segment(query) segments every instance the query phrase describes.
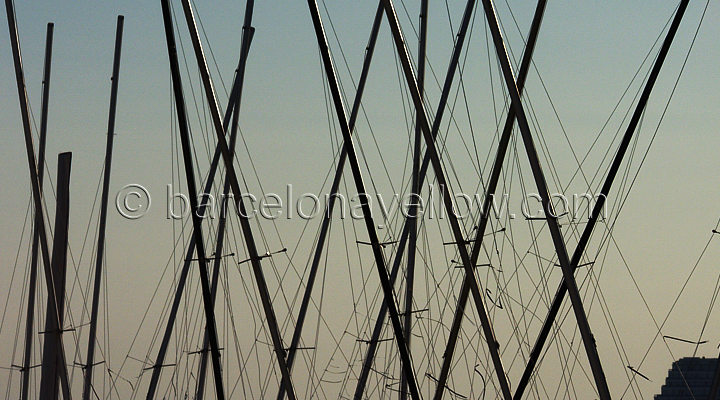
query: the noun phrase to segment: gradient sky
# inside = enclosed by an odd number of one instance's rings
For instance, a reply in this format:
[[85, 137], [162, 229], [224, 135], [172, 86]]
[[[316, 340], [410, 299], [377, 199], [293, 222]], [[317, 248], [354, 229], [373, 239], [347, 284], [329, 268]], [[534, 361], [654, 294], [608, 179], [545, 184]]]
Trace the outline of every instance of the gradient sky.
[[[155, 202], [148, 215], [136, 221], [125, 220], [111, 208], [107, 239], [108, 292], [115, 361], [123, 357], [170, 254], [178, 225], [164, 218], [165, 185], [179, 181], [172, 149], [170, 78], [159, 2], [125, 1], [112, 2], [54, 2], [42, 0], [15, 4], [27, 87], [35, 119], [38, 125], [46, 22], [55, 22], [48, 141], [48, 176], [55, 180], [57, 152], [73, 151], [70, 248], [78, 263], [103, 160], [116, 15], [124, 14], [125, 22], [110, 200], [125, 184], [138, 183], [148, 188]], [[720, 59], [720, 8], [710, 3], [702, 28], [658, 133], [613, 233], [655, 318], [661, 321], [708, 240], [720, 214], [718, 172], [720, 81], [717, 66]], [[253, 21], [256, 31], [248, 63], [240, 125], [266, 192], [284, 192], [286, 183], [294, 185], [295, 192], [318, 191], [333, 161], [317, 44], [305, 1], [256, 3]], [[584, 154], [678, 2], [613, 1], [609, 2], [550, 1], [533, 58], [576, 153]], [[6, 19], [0, 19], [0, 183], [0, 299], [9, 298], [10, 310], [18, 306], [29, 236], [20, 237], [29, 200], [30, 187]], [[398, 183], [406, 166], [407, 133], [389, 31], [384, 20], [364, 104], [384, 158]], [[614, 254], [599, 282], [631, 359], [639, 362], [656, 330], [620, 257]], [[210, 64], [220, 103], [225, 104], [239, 50], [244, 2], [221, 1], [196, 3], [219, 72]], [[464, 78], [476, 135], [483, 136], [478, 148], [482, 161], [491, 149], [494, 120], [489, 89], [494, 84], [495, 101], [503, 101], [493, 54], [493, 79], [490, 83], [481, 12], [474, 27]], [[706, 2], [691, 2], [650, 101], [631, 170], [634, 175], [674, 85]], [[663, 333], [695, 340], [699, 334], [716, 280], [720, 247], [714, 240], [709, 247]], [[376, 3], [343, 1], [326, 4], [353, 78], [356, 82]], [[567, 183], [576, 164], [534, 70], [526, 84], [562, 182]], [[444, 4], [431, 2], [428, 59], [440, 82], [444, 76], [453, 38]], [[646, 398], [658, 391], [672, 359], [664, 345], [658, 342], [642, 371], [653, 380], [640, 385]], [[458, 140], [450, 140], [448, 152], [466, 188], [474, 188], [478, 180]], [[523, 46], [505, 2], [498, 1], [498, 11], [510, 47], [517, 58]], [[13, 353], [15, 313], [9, 312], [0, 331], [0, 359], [8, 361]], [[699, 355], [716, 357], [720, 320], [712, 314]], [[360, 139], [368, 151], [368, 163], [383, 190], [391, 191], [372, 141]], [[534, 2], [509, 2], [524, 36], [534, 9]], [[294, 247], [302, 226], [296, 221], [277, 222], [283, 245]], [[197, 99], [202, 97], [185, 25], [178, 20]], [[338, 41], [328, 33], [341, 80], [350, 98], [354, 93], [349, 74], [340, 60]], [[625, 383], [622, 366], [610, 363], [606, 368], [613, 394], [621, 393]], [[91, 261], [92, 233], [78, 267], [83, 285]], [[415, 55], [416, 37], [403, 10], [399, 9], [406, 37]], [[453, 29], [457, 29], [464, 2], [449, 1]], [[427, 95], [434, 108], [440, 93], [437, 84], [429, 77]], [[607, 166], [596, 153], [588, 160], [586, 174]], [[668, 343], [676, 357], [692, 354], [693, 346]], [[601, 353], [614, 350], [607, 334], [597, 333]], [[600, 310], [591, 314], [591, 324], [604, 324]], [[18, 274], [9, 287], [19, 246]], [[405, 2], [412, 16], [417, 13], [417, 2]], [[525, 179], [530, 180], [529, 169], [521, 153]], [[457, 110], [460, 126], [466, 126], [467, 117]], [[609, 146], [609, 136], [600, 146], [600, 154]], [[346, 179], [349, 194], [355, 193], [351, 180]], [[626, 100], [620, 107], [622, 113], [632, 105]], [[297, 256], [301, 265], [307, 257], [307, 251]], [[570, 190], [585, 190], [579, 181]], [[0, 386], [5, 386], [8, 375], [3, 372]], [[321, 4], [327, 30], [330, 23]], [[193, 94], [187, 84], [188, 105]], [[620, 127], [616, 118], [610, 130]]]

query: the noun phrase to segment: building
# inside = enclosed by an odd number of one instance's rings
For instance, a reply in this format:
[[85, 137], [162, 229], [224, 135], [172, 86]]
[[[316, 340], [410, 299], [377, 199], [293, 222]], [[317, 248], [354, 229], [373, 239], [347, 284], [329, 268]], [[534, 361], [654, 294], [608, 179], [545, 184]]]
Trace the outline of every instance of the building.
[[[669, 372], [660, 394], [655, 396], [653, 400], [704, 400], [708, 398], [709, 392], [718, 363], [718, 358], [712, 358], [686, 357], [673, 362], [672, 367]], [[720, 399], [719, 395], [716, 399]]]

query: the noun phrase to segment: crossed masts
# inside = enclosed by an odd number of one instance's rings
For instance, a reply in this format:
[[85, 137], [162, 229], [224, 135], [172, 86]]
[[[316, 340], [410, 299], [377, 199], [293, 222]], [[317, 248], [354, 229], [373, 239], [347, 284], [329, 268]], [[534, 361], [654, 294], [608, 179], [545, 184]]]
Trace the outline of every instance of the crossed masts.
[[[189, 0], [181, 0], [218, 142], [206, 186], [210, 188], [221, 157], [227, 170], [224, 193], [234, 195], [242, 230], [282, 379], [277, 399], [296, 398], [291, 373], [329, 227], [333, 208], [345, 164], [349, 162], [384, 298], [364, 360], [354, 397], [362, 399], [385, 318], [388, 313], [402, 366], [401, 398], [420, 398], [410, 350], [410, 326], [408, 317], [412, 301], [412, 277], [417, 236], [417, 212], [408, 211], [390, 273], [382, 253], [352, 136], [381, 21], [386, 16], [416, 113], [416, 128], [411, 192], [418, 195], [431, 165], [442, 193], [443, 203], [465, 275], [455, 312], [434, 397], [439, 400], [443, 396], [466, 305], [472, 296], [500, 389], [505, 400], [522, 398], [565, 296], [569, 295], [600, 400], [610, 399], [610, 394], [592, 332], [582, 302], [574, 274], [579, 265], [669, 49], [689, 1], [682, 0], [665, 38], [581, 236], [571, 256], [560, 228], [521, 98], [547, 1], [538, 0], [518, 74], [512, 69], [492, 1], [481, 1], [511, 103], [498, 146], [474, 239], [469, 241], [464, 238], [452, 202], [453, 197], [436, 145], [436, 140], [476, 0], [467, 0], [435, 116], [432, 121], [423, 103], [423, 91], [427, 6], [427, 0], [422, 2], [418, 72], [414, 70], [392, 0], [380, 0], [376, 13], [355, 98], [348, 117], [316, 0], [307, 0], [336, 114], [344, 141], [329, 198], [328, 211], [324, 216], [290, 346], [284, 347], [261, 265], [262, 256], [257, 251], [234, 166], [232, 162], [244, 71], [253, 32], [252, 23], [253, 0], [248, 0], [245, 13], [240, 59], [225, 117], [221, 118], [218, 104]], [[521, 378], [513, 394], [500, 356], [500, 349], [474, 272], [487, 227], [492, 199], [495, 193], [515, 123], [517, 123], [563, 276]], [[216, 259], [211, 282], [208, 272], [200, 216], [204, 214], [204, 205], [198, 200], [190, 146], [190, 139], [175, 44], [169, 0], [162, 0], [166, 37], [193, 219], [193, 240], [189, 245], [163, 341], [155, 363], [147, 398], [154, 398], [177, 309], [191, 261], [198, 261], [206, 320], [206, 333], [202, 350], [200, 382], [196, 396], [202, 398], [207, 354], [211, 356], [217, 398], [225, 398], [214, 314], [219, 264]], [[408, 249], [405, 311], [400, 313], [393, 290], [406, 247]], [[219, 228], [215, 254], [221, 254], [224, 230]], [[421, 140], [425, 140], [426, 152], [420, 158]], [[230, 128], [230, 143], [225, 137]]]

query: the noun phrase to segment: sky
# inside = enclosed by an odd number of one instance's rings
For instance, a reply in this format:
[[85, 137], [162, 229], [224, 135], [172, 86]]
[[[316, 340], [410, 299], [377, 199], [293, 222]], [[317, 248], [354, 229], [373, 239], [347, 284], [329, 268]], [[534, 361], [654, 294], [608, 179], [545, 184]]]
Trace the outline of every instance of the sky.
[[[167, 184], [176, 193], [186, 188], [176, 130], [160, 2], [54, 2], [42, 1], [15, 3], [28, 95], [38, 125], [46, 22], [55, 22], [49, 109], [47, 177], [55, 182], [57, 152], [72, 151], [70, 250], [75, 271], [70, 307], [80, 320], [94, 249], [97, 210], [96, 199], [105, 145], [116, 15], [125, 15], [107, 236], [107, 321], [112, 339], [108, 357], [117, 370], [127, 354], [142, 355], [158, 345], [142, 335], [154, 332], [173, 282], [164, 265], [175, 271], [182, 256], [173, 252], [175, 240], [187, 241], [188, 227], [166, 216]], [[658, 392], [673, 358], [692, 355], [695, 346], [671, 341], [655, 343], [641, 369], [653, 382], [639, 380], [625, 393], [628, 378], [621, 359], [637, 366], [680, 289], [684, 292], [661, 333], [698, 341], [718, 275], [714, 260], [720, 256], [720, 244], [710, 239], [718, 219], [718, 170], [720, 82], [718, 78], [720, 9], [711, 2], [684, 69], [683, 65], [706, 2], [691, 2], [656, 85], [632, 151], [628, 178], [612, 190], [628, 196], [612, 230], [613, 239], [590, 247], [604, 257], [596, 276], [580, 271], [577, 279], [592, 297], [600, 286], [603, 300], [589, 314], [614, 397], [648, 397]], [[578, 159], [591, 149], [583, 169], [596, 191], [616, 145], [611, 136], [626, 125], [621, 115], [634, 105], [625, 96], [596, 144], [592, 144], [630, 82], [630, 97], [640, 88], [640, 80], [631, 80], [639, 66], [643, 77], [649, 66], [643, 60], [677, 6], [677, 2], [574, 2], [561, 0], [548, 2], [526, 91], [533, 114], [532, 133], [543, 136], [541, 155], [552, 190], [568, 194], [586, 192], [587, 185], [574, 175]], [[264, 2], [256, 4], [252, 23], [256, 30], [248, 60], [240, 120], [243, 139], [236, 164], [250, 193], [283, 193], [290, 184], [295, 194], [326, 192], [340, 133], [326, 98], [316, 38], [305, 2]], [[20, 363], [22, 342], [14, 342], [18, 314], [26, 305], [23, 277], [27, 270], [29, 181], [7, 24], [4, 17], [0, 23], [0, 182], [0, 298], [5, 310], [0, 325], [0, 359]], [[409, 181], [412, 115], [405, 84], [400, 82], [387, 22], [383, 22], [358, 124], [362, 171], [371, 190], [389, 198]], [[458, 96], [443, 158], [456, 191], [473, 192], [478, 184], [477, 164], [483, 166], [496, 147], [495, 126], [505, 101], [492, 46], [488, 50], [482, 10], [478, 8], [462, 70], [465, 96]], [[329, 302], [323, 311], [328, 325], [342, 332], [348, 314], [363, 301], [362, 312], [375, 313], [372, 301], [378, 288], [369, 250], [352, 244], [352, 262], [341, 250], [342, 233], [334, 230], [329, 262], [343, 266], [325, 276]], [[351, 105], [376, 3], [340, 1], [320, 5], [341, 84]], [[237, 61], [245, 2], [195, 2], [218, 98], [223, 110]], [[453, 1], [430, 3], [426, 100], [434, 110], [465, 2]], [[278, 282], [284, 271], [305, 268], [319, 220], [312, 220], [306, 234], [304, 221], [281, 219], [252, 225], [263, 233], [260, 252], [290, 249], [270, 278], [271, 293], [283, 293]], [[185, 23], [176, 18], [186, 97], [191, 116], [199, 174], [205, 177], [208, 167], [207, 148], [215, 142]], [[497, 1], [498, 13], [513, 60], [518, 60], [534, 8], [533, 1]], [[154, 201], [146, 216], [133, 220], [123, 218], [112, 205], [116, 194], [129, 183], [145, 186]], [[517, 144], [517, 163], [504, 176], [502, 186], [510, 195], [510, 210], [519, 210], [518, 194], [533, 184], [522, 144]], [[426, 234], [428, 262], [435, 266], [453, 256], [439, 241], [450, 237], [447, 223], [440, 221]], [[227, 288], [238, 304], [252, 303], [254, 288], [248, 268], [239, 273], [230, 267]], [[397, 4], [403, 30], [416, 60], [418, 1]], [[718, 313], [711, 314], [697, 355], [717, 358]], [[515, 221], [517, 251], [525, 252], [533, 228], [523, 221]], [[1, 373], [0, 381], [12, 394], [19, 390], [18, 372]], [[451, 297], [459, 291], [461, 275], [441, 275]], [[368, 238], [362, 221], [340, 223], [361, 240]], [[525, 294], [536, 277], [529, 273], [526, 279], [517, 278], [517, 295]], [[264, 349], [254, 375], [263, 376], [272, 354]], [[501, 310], [494, 310], [500, 339], [509, 324]], [[517, 382], [519, 363], [507, 355], [511, 382]], [[277, 310], [283, 321], [299, 307], [280, 303]], [[553, 259], [546, 229], [538, 252]], [[342, 190], [350, 197], [357, 192], [347, 170]], [[364, 275], [371, 295], [344, 292], [362, 285]], [[623, 339], [625, 355], [618, 357], [613, 330]], [[546, 284], [551, 295], [560, 276], [555, 270]], [[282, 282], [296, 294], [299, 276]], [[263, 329], [261, 321], [248, 329], [248, 340]], [[303, 363], [298, 375], [304, 391], [308, 374]], [[233, 242], [240, 260], [244, 245], [238, 234]], [[513, 269], [511, 251], [502, 256], [504, 268]], [[127, 376], [137, 376], [142, 365], [129, 365]], [[47, 220], [52, 221], [54, 202], [47, 200]], [[557, 376], [548, 368], [540, 370], [551, 383]], [[443, 318], [451, 318], [454, 300], [450, 300]], [[287, 343], [293, 326], [282, 322]], [[562, 325], [573, 332], [572, 313]], [[276, 373], [270, 382], [264, 390], [275, 391]], [[479, 281], [496, 293], [495, 281]], [[606, 323], [605, 314], [612, 314], [615, 328]], [[567, 234], [570, 250], [578, 238]], [[173, 7], [178, 18], [182, 15], [178, 1]], [[387, 228], [380, 237], [393, 238]], [[319, 358], [332, 359], [324, 349]], [[480, 172], [487, 180], [489, 165]], [[695, 266], [691, 281], [682, 286]], [[591, 390], [581, 382], [577, 390]]]

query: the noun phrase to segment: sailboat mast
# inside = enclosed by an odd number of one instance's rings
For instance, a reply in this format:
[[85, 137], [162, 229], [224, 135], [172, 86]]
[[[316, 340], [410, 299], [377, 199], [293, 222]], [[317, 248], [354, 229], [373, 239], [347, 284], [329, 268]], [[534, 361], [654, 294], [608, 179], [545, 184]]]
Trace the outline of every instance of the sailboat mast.
[[107, 212], [113, 143], [115, 134], [115, 122], [121, 49], [124, 20], [124, 16], [118, 15], [117, 23], [113, 65], [107, 136], [104, 168], [103, 185], [101, 197], [100, 215], [93, 294], [91, 310], [87, 357], [83, 387], [83, 400], [89, 400], [91, 391], [97, 328], [97, 318], [100, 296], [100, 290], [102, 278], [102, 269], [105, 246], [105, 239]]
[[367, 193], [352, 138], [338, 79], [336, 73], [316, 0], [308, 0], [308, 6], [311, 14], [324, 68], [338, 121], [342, 132], [344, 145], [347, 151], [353, 177], [363, 215], [369, 240], [375, 260], [375, 264], [380, 280], [384, 301], [390, 314], [391, 325], [394, 333], [398, 351], [402, 362], [402, 370], [407, 379], [411, 397], [415, 400], [420, 398], [419, 392], [410, 357], [403, 333], [398, 311], [393, 292], [392, 284], [388, 275], [386, 264], [381, 248], [376, 229], [376, 225], [372, 217]]
[[[514, 109], [510, 108], [507, 114], [496, 152], [495, 158], [486, 188], [479, 221], [477, 226], [476, 237], [472, 246], [471, 257], [471, 264], [476, 266], [479, 256], [490, 217], [490, 209], [494, 200], [504, 161], [509, 147], [516, 116]], [[446, 387], [462, 321], [470, 292], [470, 285], [465, 276], [457, 303], [445, 350], [443, 354], [443, 361], [434, 396], [434, 400], [441, 400]], [[522, 94], [529, 71], [539, 32], [542, 22], [547, 2], [546, 0], [539, 0], [537, 4], [526, 42], [526, 46], [522, 56], [517, 79], [517, 87], [520, 94]]]
[[[435, 138], [439, 132], [439, 128], [448, 101], [453, 80], [457, 69], [466, 35], [469, 27], [475, 0], [467, 0], [463, 15], [445, 78], [432, 129], [432, 134]], [[381, 332], [384, 325], [388, 307], [383, 303], [379, 311], [368, 347], [363, 361], [363, 365], [354, 394], [354, 399], [358, 400], [363, 398], [365, 388], [378, 345]], [[402, 259], [402, 255], [407, 247], [410, 229], [409, 218], [406, 218], [400, 236], [390, 275], [391, 283], [394, 284]], [[429, 167], [429, 155], [426, 150], [418, 176], [418, 187], [422, 187]], [[380, 7], [384, 14], [384, 6], [381, 0]]]
[[[250, 263], [260, 297], [267, 324], [271, 337], [274, 351], [282, 377], [282, 383], [286, 388], [290, 400], [294, 400], [295, 396], [291, 378], [287, 366], [285, 356], [286, 352], [282, 340], [268, 288], [261, 265], [261, 258], [258, 253], [254, 237], [238, 180], [226, 138], [217, 100], [202, 46], [197, 26], [190, 2], [186, 0], [182, 0], [182, 4], [200, 74], [218, 142], [226, 168], [239, 217], [242, 232], [248, 253]], [[212, 308], [206, 308], [206, 312], [212, 312]], [[203, 302], [210, 307], [210, 302]], [[212, 332], [210, 344], [212, 349]]]
[[207, 260], [201, 227], [202, 223], [198, 198], [193, 163], [189, 128], [187, 118], [174, 34], [172, 27], [172, 20], [169, 1], [163, 0], [162, 5], [167, 45], [176, 109], [181, 140], [182, 150], [190, 202], [193, 231], [201, 284], [203, 303], [206, 319], [206, 328], [208, 333], [210, 349], [212, 357], [213, 371], [217, 398], [221, 400], [225, 398], [215, 317], [213, 304], [211, 300], [211, 293], [207, 265]]
[[[417, 216], [418, 212], [417, 201], [420, 192], [419, 179], [419, 170], [420, 166], [422, 137], [419, 116], [416, 117], [414, 141], [411, 192], [413, 198], [408, 213], [408, 222], [410, 226], [405, 288], [405, 306], [403, 326], [407, 345], [410, 351], [412, 327], [412, 310], [416, 254], [418, 229]], [[428, 0], [421, 0], [420, 27], [418, 51], [417, 82], [420, 94], [424, 97], [424, 86], [427, 28]], [[406, 400], [408, 395], [406, 377], [401, 375], [400, 400]]]
[[[233, 104], [228, 107], [234, 110], [232, 118], [229, 147], [232, 156], [234, 157], [238, 128], [239, 114], [247, 58], [254, 33], [254, 29], [251, 25], [254, 5], [254, 0], [247, 0], [241, 42], [241, 53], [236, 72], [237, 94]], [[218, 224], [214, 263], [211, 281], [211, 294], [213, 306], [215, 303], [222, 260], [222, 256], [227, 222], [226, 213], [227, 201], [220, 205], [223, 209], [222, 217]], [[200, 354], [200, 362], [196, 395], [196, 400], [203, 400], [207, 370], [207, 366], [209, 343], [209, 337], [206, 329]], [[230, 192], [230, 185], [229, 178], [225, 177], [222, 199], [227, 199]]]
[[[658, 54], [632, 116], [611, 165], [591, 214], [573, 253], [570, 263], [571, 273], [577, 268], [592, 234], [595, 225], [599, 219], [604, 206], [605, 201], [616, 176], [643, 114], [653, 88], [689, 3], [689, 0], [681, 1]], [[569, 290], [567, 281], [564, 277], [557, 290], [537, 339], [530, 353], [526, 367], [516, 391], [515, 398], [520, 399], [530, 379], [552, 327], [559, 312], [563, 301]]]
[[[287, 358], [288, 367], [291, 371], [299, 344], [312, 293], [330, 226], [332, 220], [332, 216], [344, 169], [347, 158], [347, 149], [342, 145], [331, 188], [328, 202], [327, 211], [323, 213], [323, 218], [314, 252], [305, 290], [295, 325]], [[379, 3], [374, 19], [365, 53], [363, 64], [349, 120], [350, 131], [353, 132], [359, 111], [379, 31], [383, 16], [383, 9]], [[284, 388], [281, 387], [276, 400], [283, 400], [285, 395]]]
[[510, 389], [499, 352], [499, 345], [495, 339], [495, 334], [484, 304], [483, 297], [478, 284], [474, 277], [473, 267], [470, 263], [470, 257], [464, 243], [463, 233], [453, 209], [452, 194], [446, 180], [446, 176], [431, 129], [427, 111], [422, 101], [410, 59], [392, 0], [382, 0], [385, 7], [397, 53], [400, 59], [404, 76], [409, 88], [415, 109], [421, 123], [423, 133], [438, 185], [442, 188], [443, 201], [454, 238], [458, 245], [458, 249], [466, 274], [471, 277], [471, 290], [480, 319], [484, 336], [497, 374], [503, 398], [507, 400], [511, 399]]
[[[26, 317], [25, 345], [22, 371], [21, 400], [27, 400], [29, 393], [29, 382], [31, 363], [33, 338], [35, 303], [37, 279], [37, 270], [39, 259], [39, 229], [38, 225], [42, 223], [36, 214], [34, 224], [28, 293], [28, 305]], [[45, 163], [45, 148], [46, 141], [50, 78], [54, 24], [49, 22], [47, 26], [43, 80], [43, 87], [41, 111], [41, 120], [40, 135], [38, 147], [38, 179], [41, 192], [42, 191]]]
[[[43, 345], [42, 374], [40, 388], [40, 399], [59, 399], [58, 382], [65, 361], [62, 351], [62, 342], [65, 293], [65, 283], [67, 264], [68, 231], [69, 217], [69, 192], [71, 157], [71, 153], [60, 153], [58, 160], [57, 189], [55, 227], [55, 232], [53, 244], [52, 265], [54, 280], [54, 291], [48, 295], [46, 321], [44, 333], [45, 337]], [[63, 382], [63, 399], [70, 399], [68, 382]]]
[[[167, 323], [164, 331], [159, 349], [153, 365], [148, 368], [153, 370], [146, 398], [153, 399], [156, 391], [164, 361], [170, 341], [176, 318], [180, 305], [191, 263], [195, 249], [195, 240], [191, 237], [177, 282], [175, 293], [168, 317]], [[237, 74], [233, 82], [229, 100], [222, 123], [224, 132], [227, 130], [236, 99], [240, 93], [240, 86]], [[215, 176], [218, 169], [221, 154], [220, 147], [217, 146], [211, 163], [203, 193], [210, 193]], [[200, 206], [199, 213], [204, 216], [207, 203], [203, 202]]]
[[[41, 199], [41, 193], [32, 135], [30, 123], [28, 99], [26, 90], [16, 22], [13, 1], [5, 0], [6, 12], [11, 43], [23, 129], [25, 146], [31, 182], [33, 204], [36, 217], [38, 221], [37, 227], [48, 295], [51, 311], [55, 313], [53, 319], [59, 322], [60, 317], [57, 306], [54, 302], [55, 297], [54, 290], [54, 279], [51, 267], [51, 261], [47, 235]], [[65, 397], [69, 399], [69, 389], [66, 363], [63, 346], [59, 345], [59, 357], [62, 361], [59, 374], [63, 386], [66, 390]]]

